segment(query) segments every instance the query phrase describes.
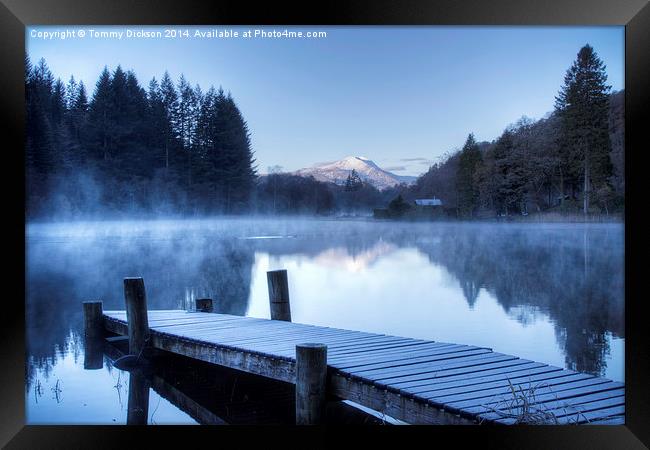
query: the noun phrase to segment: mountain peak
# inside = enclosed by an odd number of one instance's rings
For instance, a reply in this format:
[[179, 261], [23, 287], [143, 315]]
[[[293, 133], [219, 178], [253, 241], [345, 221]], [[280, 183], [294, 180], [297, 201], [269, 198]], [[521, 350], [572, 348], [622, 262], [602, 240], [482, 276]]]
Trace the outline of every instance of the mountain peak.
[[404, 182], [409, 183], [414, 181], [417, 177], [401, 176], [397, 175], [380, 168], [373, 161], [366, 157], [362, 156], [348, 156], [338, 161], [316, 165], [312, 167], [298, 170], [294, 174], [302, 176], [312, 176], [319, 181], [330, 182], [341, 185], [344, 184], [352, 170], [358, 173], [362, 180], [371, 184], [380, 190], [388, 188]]

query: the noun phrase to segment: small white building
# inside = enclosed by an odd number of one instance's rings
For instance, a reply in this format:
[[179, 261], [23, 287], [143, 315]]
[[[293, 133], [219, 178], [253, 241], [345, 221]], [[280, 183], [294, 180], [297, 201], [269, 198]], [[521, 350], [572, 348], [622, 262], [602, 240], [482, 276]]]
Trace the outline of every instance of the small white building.
[[417, 199], [415, 200], [415, 204], [419, 206], [442, 206], [442, 202], [441, 200], [434, 197], [435, 198], [427, 199]]

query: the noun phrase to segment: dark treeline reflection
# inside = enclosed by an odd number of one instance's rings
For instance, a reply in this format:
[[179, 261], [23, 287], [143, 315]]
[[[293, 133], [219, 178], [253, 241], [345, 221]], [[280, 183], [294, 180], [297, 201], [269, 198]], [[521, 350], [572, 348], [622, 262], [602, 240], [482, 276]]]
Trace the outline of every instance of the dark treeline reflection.
[[212, 297], [221, 312], [238, 315], [245, 315], [250, 290], [253, 249], [248, 241], [200, 239], [183, 241], [181, 234], [165, 240], [153, 239], [94, 239], [87, 241], [42, 240], [28, 241], [26, 317], [27, 321], [26, 334], [29, 358], [27, 378], [29, 384], [35, 367], [47, 373], [55, 363], [58, 355], [66, 348], [73, 348], [80, 352], [77, 345], [83, 330], [82, 300], [103, 300], [104, 310], [125, 310], [123, 294], [123, 277], [142, 276], [146, 283], [148, 307], [152, 309], [180, 309], [193, 307], [195, 298]]
[[47, 371], [64, 348], [78, 348], [82, 326], [82, 300], [103, 300], [105, 310], [124, 309], [122, 278], [129, 276], [144, 276], [150, 309], [192, 308], [195, 298], [212, 297], [218, 311], [243, 316], [248, 309], [255, 253], [283, 256], [299, 255], [314, 258], [330, 249], [342, 249], [353, 259], [371, 255], [371, 260], [387, 257], [381, 250], [387, 246], [414, 249], [427, 257], [431, 264], [440, 265], [458, 281], [469, 307], [473, 308], [482, 289], [490, 293], [511, 317], [525, 324], [534, 320], [536, 314], [547, 314], [554, 325], [557, 343], [564, 352], [567, 366], [576, 370], [600, 375], [604, 374], [609, 335], [624, 338], [624, 262], [623, 226], [619, 224], [582, 225], [486, 224], [412, 224], [295, 220], [270, 221], [236, 220], [119, 223], [112, 225], [36, 226], [28, 229], [27, 250], [27, 342], [30, 361], [27, 368], [28, 390], [34, 369]]
[[538, 310], [549, 315], [554, 322], [559, 345], [564, 349], [567, 366], [575, 370], [600, 375], [604, 373], [604, 359], [609, 350], [606, 334], [624, 338], [624, 254], [623, 235], [620, 227], [584, 227], [562, 226], [534, 229], [470, 226], [457, 229], [448, 228], [441, 232], [439, 245], [417, 245], [419, 249], [428, 255], [431, 261], [442, 265], [459, 281], [469, 306], [473, 307], [481, 287], [490, 292], [504, 309], [513, 314], [522, 322], [531, 320], [528, 316]]

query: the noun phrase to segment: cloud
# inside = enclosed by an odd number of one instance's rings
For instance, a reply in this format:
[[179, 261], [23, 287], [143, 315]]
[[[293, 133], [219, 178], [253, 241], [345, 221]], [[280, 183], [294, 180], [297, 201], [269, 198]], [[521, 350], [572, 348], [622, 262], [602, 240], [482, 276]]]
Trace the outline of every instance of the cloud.
[[430, 161], [426, 158], [422, 157], [416, 157], [412, 158], [404, 158], [400, 159], [400, 161], [407, 162], [411, 162], [426, 161]]
[[391, 171], [402, 171], [406, 170], [406, 167], [404, 166], [387, 166], [389, 167], [384, 167], [384, 170]]

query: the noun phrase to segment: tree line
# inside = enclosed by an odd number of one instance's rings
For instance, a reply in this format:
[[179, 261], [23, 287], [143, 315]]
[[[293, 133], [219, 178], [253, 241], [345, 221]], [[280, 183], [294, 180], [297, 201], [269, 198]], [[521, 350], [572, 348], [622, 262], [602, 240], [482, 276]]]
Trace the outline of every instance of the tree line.
[[119, 66], [112, 71], [105, 67], [90, 94], [85, 84], [72, 76], [67, 83], [55, 78], [43, 58], [34, 65], [25, 57], [25, 85], [27, 118], [26, 153], [27, 194], [26, 213], [28, 218], [61, 218], [123, 216], [142, 214], [192, 214], [237, 213], [330, 215], [335, 212], [353, 213], [379, 206], [391, 198], [393, 190], [381, 192], [355, 174], [345, 187], [276, 171], [266, 176], [257, 175], [248, 126], [231, 94], [212, 87], [204, 93], [198, 85], [193, 87], [183, 75], [175, 83], [166, 71], [160, 79], [153, 78], [144, 90], [133, 71], [125, 71]]
[[43, 58], [34, 67], [26, 56], [25, 83], [27, 117], [26, 131], [27, 217], [149, 213], [203, 214], [207, 213], [318, 214], [366, 212], [392, 204], [401, 212], [417, 198], [438, 197], [451, 217], [467, 219], [551, 211], [586, 214], [620, 212], [624, 210], [624, 91], [610, 93], [604, 65], [590, 45], [585, 45], [565, 75], [563, 85], [556, 98], [554, 111], [542, 120], [519, 119], [492, 142], [478, 142], [471, 132], [463, 146], [429, 168], [412, 186], [400, 185], [380, 191], [351, 172], [343, 186], [281, 172], [279, 165], [266, 176], [258, 176], [248, 126], [231, 94], [212, 87], [204, 93], [198, 85], [193, 86], [182, 74], [175, 83], [166, 71], [159, 81], [154, 77], [144, 90], [132, 71], [124, 71], [119, 65], [112, 73], [105, 67], [91, 92], [73, 77], [66, 83], [54, 77]]
[[606, 81], [605, 65], [590, 45], [585, 45], [579, 52], [575, 61], [565, 74], [564, 83], [555, 100], [555, 110], [547, 117], [536, 122], [524, 117], [509, 127], [494, 142], [477, 142], [474, 135], [470, 133], [463, 147], [429, 169], [405, 195], [409, 198], [437, 196], [455, 216], [463, 218], [480, 218], [549, 211], [606, 214], [623, 211], [625, 195], [624, 158], [624, 91], [612, 92]]
[[28, 218], [54, 213], [82, 213], [143, 210], [162, 212], [236, 212], [246, 209], [255, 184], [256, 172], [248, 127], [231, 94], [212, 87], [204, 93], [198, 85], [193, 87], [182, 74], [175, 84], [166, 71], [160, 80], [153, 78], [145, 91], [132, 71], [124, 71], [119, 65], [112, 73], [105, 67], [95, 85], [91, 96], [84, 84], [72, 78], [65, 84], [54, 77], [43, 58], [34, 66], [26, 56], [25, 82], [27, 126], [26, 139], [26, 167], [28, 182], [26, 207]]

